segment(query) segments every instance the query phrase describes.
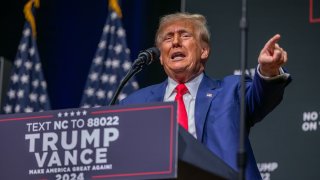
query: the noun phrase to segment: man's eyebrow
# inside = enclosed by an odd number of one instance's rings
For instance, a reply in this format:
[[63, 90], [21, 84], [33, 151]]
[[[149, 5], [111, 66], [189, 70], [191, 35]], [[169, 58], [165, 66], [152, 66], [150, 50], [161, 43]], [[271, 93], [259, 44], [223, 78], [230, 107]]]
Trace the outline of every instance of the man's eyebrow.
[[[184, 29], [180, 29], [177, 31], [179, 34], [184, 33], [192, 33], [188, 31], [189, 30]], [[163, 36], [172, 35], [176, 32], [172, 31], [167, 31], [169, 32], [165, 32], [163, 35]]]

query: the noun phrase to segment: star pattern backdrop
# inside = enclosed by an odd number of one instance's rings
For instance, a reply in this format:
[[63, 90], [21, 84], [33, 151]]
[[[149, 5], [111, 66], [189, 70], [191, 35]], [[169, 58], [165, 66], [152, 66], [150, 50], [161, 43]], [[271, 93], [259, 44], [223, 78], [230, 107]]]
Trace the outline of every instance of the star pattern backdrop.
[[[121, 80], [125, 75], [131, 67], [130, 52], [127, 46], [126, 39], [126, 34], [121, 21], [120, 17], [110, 8], [108, 15], [98, 47], [90, 69], [88, 77], [84, 91], [81, 103], [81, 107], [94, 107], [103, 106], [107, 105], [110, 101], [113, 95]], [[120, 100], [124, 98], [129, 94], [135, 90], [139, 89], [138, 83], [133, 79], [131, 79], [121, 92], [118, 99]]]
[[42, 111], [50, 109], [50, 105], [48, 95], [46, 90], [47, 86], [46, 82], [44, 78], [42, 70], [36, 41], [32, 34], [32, 29], [29, 22], [25, 22], [21, 40], [19, 45], [11, 75], [6, 97], [3, 108], [3, 113], [24, 113]]

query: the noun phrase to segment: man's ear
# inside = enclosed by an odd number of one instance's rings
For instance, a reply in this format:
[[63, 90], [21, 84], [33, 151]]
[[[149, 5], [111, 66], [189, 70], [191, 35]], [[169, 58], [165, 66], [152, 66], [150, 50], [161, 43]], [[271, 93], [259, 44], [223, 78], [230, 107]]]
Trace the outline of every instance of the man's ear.
[[201, 52], [201, 59], [208, 59], [209, 54], [210, 50], [211, 49], [207, 46], [203, 46]]

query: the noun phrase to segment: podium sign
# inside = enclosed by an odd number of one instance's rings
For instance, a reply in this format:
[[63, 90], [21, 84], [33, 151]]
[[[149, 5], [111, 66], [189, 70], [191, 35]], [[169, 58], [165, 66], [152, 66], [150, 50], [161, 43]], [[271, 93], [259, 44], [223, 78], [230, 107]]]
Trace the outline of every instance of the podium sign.
[[139, 106], [118, 106], [82, 109], [72, 109], [58, 110], [35, 113], [4, 115], [0, 116], [0, 179], [65, 180], [104, 179], [152, 179], [175, 178], [177, 174], [177, 140], [176, 103], [156, 103]]

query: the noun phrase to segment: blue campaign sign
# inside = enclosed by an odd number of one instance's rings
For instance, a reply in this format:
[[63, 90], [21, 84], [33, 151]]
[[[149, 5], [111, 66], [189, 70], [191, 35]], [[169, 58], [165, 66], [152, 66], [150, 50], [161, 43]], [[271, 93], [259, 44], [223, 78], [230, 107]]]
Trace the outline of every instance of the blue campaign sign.
[[108, 179], [154, 179], [173, 178], [177, 176], [177, 138], [176, 103], [157, 103], [151, 104], [124, 106], [118, 106], [82, 109], [65, 109], [35, 113], [0, 115], [0, 170], [1, 168], [0, 179], [63, 180]]

